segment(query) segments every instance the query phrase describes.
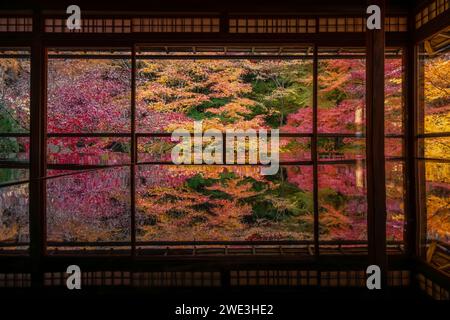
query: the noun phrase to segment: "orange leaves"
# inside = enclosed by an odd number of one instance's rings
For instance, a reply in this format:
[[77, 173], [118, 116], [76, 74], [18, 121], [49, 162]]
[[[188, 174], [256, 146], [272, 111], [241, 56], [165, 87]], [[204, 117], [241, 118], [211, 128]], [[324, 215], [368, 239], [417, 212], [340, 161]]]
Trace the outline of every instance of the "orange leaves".
[[251, 85], [242, 82], [241, 78], [244, 72], [240, 66], [243, 62], [232, 60], [227, 61], [205, 60], [194, 61], [176, 60], [161, 60], [157, 64], [150, 60], [143, 60], [139, 75], [137, 95], [139, 101], [145, 103], [150, 110], [154, 110], [160, 112], [183, 112], [190, 108], [198, 105], [212, 98], [229, 97], [237, 97], [245, 93], [251, 92]]

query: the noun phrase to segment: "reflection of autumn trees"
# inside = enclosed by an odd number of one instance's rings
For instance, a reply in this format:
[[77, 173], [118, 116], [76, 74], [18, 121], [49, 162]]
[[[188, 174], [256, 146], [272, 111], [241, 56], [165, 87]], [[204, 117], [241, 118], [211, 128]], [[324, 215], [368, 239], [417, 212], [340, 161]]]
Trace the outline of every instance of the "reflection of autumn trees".
[[[257, 167], [218, 166], [214, 167], [186, 167], [162, 166], [157, 169], [165, 172], [164, 181], [153, 180], [151, 172], [155, 167], [144, 167], [140, 174], [141, 183], [138, 188], [138, 198], [137, 202], [139, 226], [139, 238], [146, 240], [156, 239], [167, 240], [265, 240], [288, 239], [312, 239], [312, 194], [278, 178], [261, 176]], [[185, 174], [185, 180], [176, 184], [171, 183], [172, 176], [178, 177]]]
[[130, 207], [129, 168], [123, 168], [98, 170], [65, 176], [49, 180], [47, 184], [47, 232], [49, 241], [130, 241]]
[[447, 163], [436, 163], [430, 162], [425, 164], [426, 174], [426, 184], [427, 196], [426, 200], [427, 220], [427, 227], [428, 237], [432, 239], [438, 239], [447, 243], [450, 239], [450, 190], [449, 186], [450, 182], [450, 165]]
[[[449, 52], [425, 59], [423, 79], [424, 87], [424, 129], [425, 133], [450, 133], [450, 55]], [[447, 163], [431, 162], [425, 162], [426, 195], [427, 229], [429, 239], [438, 239], [445, 242], [450, 242], [450, 207], [449, 203], [450, 193], [450, 165]], [[449, 138], [428, 138], [423, 142], [425, 151], [425, 158], [444, 159], [448, 159], [450, 148]]]
[[28, 187], [25, 185], [18, 185], [20, 186], [3, 187], [0, 192], [0, 241], [5, 242], [20, 242], [24, 243], [29, 241], [28, 216]]

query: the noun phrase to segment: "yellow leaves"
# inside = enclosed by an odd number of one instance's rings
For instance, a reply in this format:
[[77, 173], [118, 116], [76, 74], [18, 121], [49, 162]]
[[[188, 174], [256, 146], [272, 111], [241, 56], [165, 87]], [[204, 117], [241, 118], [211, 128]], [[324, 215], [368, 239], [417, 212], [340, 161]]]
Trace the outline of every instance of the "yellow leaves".
[[427, 227], [428, 233], [433, 235], [433, 238], [437, 236], [444, 238], [450, 236], [450, 205], [447, 200], [449, 199], [442, 198], [432, 195], [428, 195], [427, 200]]
[[[201, 173], [202, 176], [206, 179], [210, 178], [213, 179], [218, 179], [222, 173], [226, 173], [229, 172], [228, 167], [219, 166], [201, 165], [187, 165], [182, 167], [174, 166], [167, 167], [171, 175], [175, 175], [178, 172], [188, 176], [197, 174]], [[229, 168], [234, 174], [240, 178], [247, 177], [251, 177], [259, 181], [265, 181], [264, 176], [260, 176], [260, 169], [256, 166], [234, 166]]]
[[446, 164], [447, 163], [431, 162], [427, 162], [426, 165], [426, 181], [429, 182], [438, 182], [443, 183], [450, 184], [450, 165]]
[[426, 201], [427, 223], [427, 230], [431, 237], [432, 238], [440, 237], [443, 238], [450, 236], [450, 203], [448, 197], [450, 178], [450, 165], [445, 163], [427, 162], [426, 167], [427, 195]]
[[228, 103], [221, 107], [217, 108], [209, 108], [205, 111], [215, 114], [222, 114], [225, 116], [240, 120], [244, 120], [243, 115], [247, 115], [252, 113], [248, 106], [253, 106], [257, 103], [252, 100], [244, 98], [238, 98], [229, 103]]
[[323, 204], [322, 207], [326, 209], [326, 214], [321, 215], [320, 220], [320, 224], [323, 224], [328, 229], [345, 229], [352, 224], [352, 221], [347, 216], [343, 214], [338, 210], [335, 209], [330, 205]]
[[450, 61], [446, 55], [442, 57], [438, 57], [431, 59], [425, 63], [425, 77], [424, 81], [425, 91], [425, 97], [428, 102], [433, 102], [441, 99], [448, 100], [450, 96]]
[[424, 120], [425, 120], [424, 126], [425, 128], [425, 133], [440, 132], [449, 132], [450, 130], [450, 112], [448, 111], [445, 113], [438, 113], [434, 114], [426, 115]]
[[225, 193], [233, 193], [233, 202], [235, 206], [237, 203], [240, 199], [251, 197], [256, 195], [260, 192], [253, 191], [251, 190], [252, 184], [242, 184], [240, 179], [232, 179], [227, 181], [226, 185], [217, 184], [211, 187], [206, 187], [207, 190], [214, 190], [221, 191]]
[[251, 85], [240, 81], [245, 70], [240, 66], [241, 62], [237, 61], [205, 61], [165, 60], [159, 61], [157, 65], [150, 61], [144, 60], [140, 70], [140, 74], [144, 79], [146, 74], [151, 74], [151, 81], [147, 81], [141, 80], [143, 84], [138, 86], [137, 95], [138, 101], [143, 100], [147, 104], [149, 109], [159, 112], [184, 112], [188, 109], [212, 98], [229, 97], [237, 97], [242, 94], [251, 92]]
[[15, 241], [15, 239], [19, 231], [19, 226], [16, 224], [12, 224], [14, 225], [9, 225], [6, 227], [2, 225], [0, 225], [0, 241], [4, 242], [11, 241]]
[[159, 68], [159, 64], [156, 63], [152, 63], [147, 61], [147, 62], [142, 65], [144, 66], [140, 66], [139, 72], [145, 74], [151, 74], [157, 72], [158, 72]]
[[[391, 215], [391, 219], [392, 221], [403, 222], [404, 220], [404, 214], [393, 214]], [[403, 208], [403, 205], [402, 206]]]
[[[231, 125], [223, 122], [218, 118], [204, 119], [202, 125], [203, 123], [203, 130], [215, 129], [224, 132], [228, 129], [237, 130], [260, 129], [266, 127], [263, 116], [257, 116], [250, 120], [243, 120], [243, 117], [240, 116], [240, 120], [239, 120]], [[194, 132], [194, 125], [193, 121], [189, 122], [174, 122], [168, 125], [166, 129], [169, 133], [177, 129], [183, 129], [188, 131], [192, 133]]]
[[449, 157], [450, 153], [450, 138], [448, 137], [442, 137], [440, 138], [431, 138], [425, 139], [424, 143], [425, 147], [425, 157], [428, 158], [441, 159], [445, 159]]

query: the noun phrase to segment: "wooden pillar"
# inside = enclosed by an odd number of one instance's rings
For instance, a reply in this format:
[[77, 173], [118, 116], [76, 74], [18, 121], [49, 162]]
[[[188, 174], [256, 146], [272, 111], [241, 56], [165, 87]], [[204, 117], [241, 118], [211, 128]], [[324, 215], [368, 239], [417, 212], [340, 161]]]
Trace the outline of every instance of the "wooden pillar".
[[419, 58], [419, 54], [424, 50], [422, 44], [415, 47], [414, 76], [415, 80], [414, 85], [414, 126], [415, 131], [413, 132], [414, 138], [413, 148], [414, 148], [415, 163], [414, 172], [416, 181], [415, 188], [416, 219], [417, 219], [415, 232], [417, 248], [416, 247], [416, 252], [422, 259], [426, 259], [427, 241], [427, 225], [426, 202], [426, 173], [424, 148], [418, 148], [418, 141], [417, 137], [424, 134], [424, 121], [425, 117], [424, 112], [425, 87], [424, 82], [424, 66], [425, 58], [422, 54]]
[[30, 228], [30, 252], [32, 267], [31, 281], [33, 287], [40, 287], [43, 283], [43, 274], [42, 265], [45, 252], [45, 217], [46, 187], [45, 182], [42, 178], [46, 176], [46, 113], [45, 109], [46, 99], [46, 50], [41, 41], [42, 19], [40, 11], [36, 10], [33, 16], [33, 35], [31, 51], [31, 73], [30, 116], [30, 175], [29, 206]]
[[413, 32], [415, 25], [415, 18], [412, 11], [409, 15], [408, 27], [409, 31], [408, 43], [405, 49], [404, 56], [404, 77], [405, 113], [404, 121], [405, 127], [405, 180], [406, 191], [405, 204], [405, 216], [406, 226], [404, 236], [405, 241], [406, 253], [411, 257], [417, 254], [417, 225], [416, 186], [416, 169], [415, 165], [416, 153], [416, 106], [416, 96], [417, 92], [416, 81], [417, 72], [416, 63], [416, 54], [415, 45], [413, 37]]
[[386, 287], [387, 262], [386, 245], [386, 199], [385, 176], [384, 131], [384, 70], [385, 48], [385, 32], [384, 28], [385, 8], [385, 0], [370, 0], [367, 5], [378, 5], [381, 10], [381, 29], [366, 30], [366, 48], [367, 52], [366, 65], [366, 84], [367, 136], [366, 140], [367, 146], [367, 178], [368, 226], [368, 242], [369, 264], [373, 264], [381, 267], [382, 277], [382, 288]]

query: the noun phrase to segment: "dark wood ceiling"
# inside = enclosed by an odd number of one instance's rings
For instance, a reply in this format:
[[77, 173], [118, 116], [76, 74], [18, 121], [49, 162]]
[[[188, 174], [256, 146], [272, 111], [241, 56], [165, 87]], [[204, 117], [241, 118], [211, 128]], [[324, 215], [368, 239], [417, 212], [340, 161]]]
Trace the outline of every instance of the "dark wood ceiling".
[[[284, 14], [314, 14], [365, 13], [365, 9], [369, 3], [367, 0], [278, 0], [221, 0], [140, 0], [113, 1], [101, 0], [97, 1], [89, 0], [77, 0], [76, 4], [80, 6], [82, 10], [86, 10], [98, 12], [127, 12], [132, 13], [155, 12], [169, 12], [173, 13], [188, 12], [212, 12], [273, 14], [271, 13]], [[13, 1], [0, 1], [0, 10], [25, 10], [40, 9], [46, 11], [64, 11], [67, 6], [76, 3], [71, 0], [17, 0]], [[389, 0], [387, 3], [388, 13], [393, 14], [402, 13], [406, 13], [419, 2], [415, 1], [395, 0]]]

